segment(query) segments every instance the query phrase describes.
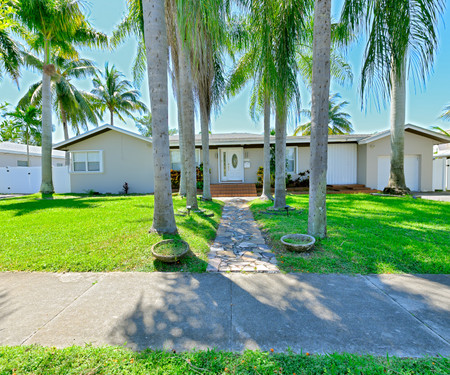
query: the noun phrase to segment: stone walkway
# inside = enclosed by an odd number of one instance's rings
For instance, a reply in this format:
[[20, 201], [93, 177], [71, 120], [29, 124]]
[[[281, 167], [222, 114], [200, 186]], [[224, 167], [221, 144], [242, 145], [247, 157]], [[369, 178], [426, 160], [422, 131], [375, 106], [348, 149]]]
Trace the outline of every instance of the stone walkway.
[[271, 252], [270, 247], [266, 244], [249, 208], [245, 200], [237, 198], [231, 200], [226, 203], [223, 209], [223, 215], [217, 233], [215, 241], [211, 247], [208, 256], [208, 263], [207, 272], [254, 272], [277, 273], [279, 272], [275, 255]]

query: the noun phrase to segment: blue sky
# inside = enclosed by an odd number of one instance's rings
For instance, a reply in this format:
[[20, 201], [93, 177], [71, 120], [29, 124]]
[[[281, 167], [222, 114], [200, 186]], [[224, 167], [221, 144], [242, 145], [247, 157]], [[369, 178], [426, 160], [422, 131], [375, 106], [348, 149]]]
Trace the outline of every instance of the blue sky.
[[[447, 2], [447, 9], [439, 25], [439, 33], [440, 43], [433, 70], [424, 88], [420, 82], [409, 81], [408, 86], [407, 111], [406, 120], [411, 123], [428, 128], [434, 125], [449, 128], [450, 124], [437, 119], [444, 106], [450, 103], [450, 30], [449, 25], [444, 25], [443, 20], [450, 19], [450, 4]], [[348, 53], [348, 60], [352, 66], [355, 78], [352, 85], [345, 87], [332, 84], [331, 92], [339, 92], [345, 100], [351, 103], [346, 109], [352, 116], [353, 125], [357, 133], [370, 133], [387, 129], [389, 125], [389, 104], [379, 109], [372, 105], [362, 112], [358, 88], [360, 66], [364, 49], [364, 44], [360, 43], [351, 47]], [[254, 123], [248, 113], [250, 88], [246, 88], [241, 94], [230, 100], [224, 105], [220, 113], [212, 119], [212, 133], [237, 132], [244, 132], [261, 133], [263, 129], [262, 122]], [[96, 28], [106, 33], [110, 34], [114, 27], [121, 19], [125, 11], [126, 0], [91, 0], [89, 19]], [[94, 60], [101, 69], [107, 60], [113, 64], [131, 80], [131, 68], [135, 54], [136, 42], [130, 39], [115, 51], [102, 51], [82, 50], [82, 56]], [[0, 81], [0, 102], [7, 101], [15, 105], [20, 97], [25, 93], [30, 84], [42, 79], [38, 73], [24, 70], [20, 82], [20, 91], [7, 77]], [[169, 107], [169, 128], [177, 128], [176, 103], [170, 94]], [[116, 118], [115, 125], [131, 130], [136, 131], [133, 121], [129, 119], [126, 124]], [[146, 80], [141, 86], [142, 100], [149, 105], [148, 84]], [[310, 96], [307, 88], [302, 88], [302, 107], [308, 107], [310, 102]], [[62, 130], [54, 117], [56, 128], [53, 141], [57, 142], [63, 139]], [[343, 0], [333, 0], [333, 13], [337, 17]], [[79, 86], [86, 90], [91, 90], [92, 86], [90, 81], [79, 81]], [[102, 124], [108, 121], [109, 115], [105, 115], [105, 120]], [[294, 127], [292, 122], [289, 126], [291, 132]]]

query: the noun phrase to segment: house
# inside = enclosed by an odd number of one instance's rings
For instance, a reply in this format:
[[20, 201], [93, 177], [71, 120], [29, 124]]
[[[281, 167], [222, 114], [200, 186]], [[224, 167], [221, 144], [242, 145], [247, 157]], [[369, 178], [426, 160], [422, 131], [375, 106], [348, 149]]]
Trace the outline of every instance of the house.
[[[71, 152], [70, 178], [72, 192], [84, 192], [91, 189], [103, 193], [116, 193], [122, 190], [123, 183], [128, 182], [130, 193], [152, 193], [154, 189], [152, 143], [151, 139], [120, 128], [105, 125], [55, 145], [56, 150]], [[381, 189], [386, 186], [389, 178], [390, 133], [389, 130], [373, 134], [330, 135], [329, 139], [327, 184], [362, 184], [375, 189]], [[210, 142], [211, 184], [256, 183], [258, 169], [263, 163], [263, 136], [257, 134], [239, 133], [211, 134]], [[450, 142], [450, 138], [438, 133], [408, 123], [405, 127], [405, 174], [408, 186], [414, 191], [430, 191], [432, 187], [433, 145]], [[310, 159], [310, 136], [288, 136], [286, 153], [287, 161], [287, 172], [294, 178], [300, 173], [309, 169]], [[180, 163], [179, 143], [178, 136], [171, 136], [170, 141], [172, 169], [179, 169]], [[196, 135], [196, 163], [201, 164], [201, 135]]]
[[445, 191], [450, 190], [450, 143], [442, 144], [435, 148], [434, 158], [433, 165], [433, 190], [441, 190]]
[[[35, 146], [29, 146], [30, 162], [28, 166], [27, 151], [27, 145], [8, 142], [0, 142], [0, 167], [36, 167], [41, 166], [41, 147]], [[56, 167], [65, 165], [65, 152], [53, 150], [52, 155], [52, 165]]]

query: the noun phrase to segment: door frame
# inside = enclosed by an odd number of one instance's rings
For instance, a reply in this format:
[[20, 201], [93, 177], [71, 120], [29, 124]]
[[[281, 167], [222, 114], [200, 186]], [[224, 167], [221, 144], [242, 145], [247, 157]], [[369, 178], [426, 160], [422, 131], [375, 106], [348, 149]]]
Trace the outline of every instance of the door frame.
[[[218, 173], [219, 183], [243, 183], [245, 178], [244, 173], [244, 148], [242, 147], [226, 147], [222, 148], [218, 148]], [[229, 150], [233, 150], [237, 151], [238, 155], [240, 155], [241, 161], [240, 163], [241, 167], [241, 178], [236, 180], [224, 180], [223, 177], [223, 168], [222, 170], [223, 162], [223, 151], [228, 152]]]

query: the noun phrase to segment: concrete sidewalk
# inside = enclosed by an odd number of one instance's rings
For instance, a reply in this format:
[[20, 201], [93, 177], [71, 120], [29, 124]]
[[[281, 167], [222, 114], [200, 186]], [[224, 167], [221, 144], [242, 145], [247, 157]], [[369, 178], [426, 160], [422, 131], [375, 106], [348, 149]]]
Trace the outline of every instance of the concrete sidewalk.
[[36, 343], [47, 346], [61, 347], [88, 343], [120, 345], [125, 344], [132, 349], [161, 348], [181, 350], [213, 348], [237, 351], [247, 348], [254, 349], [284, 351], [289, 348], [296, 352], [305, 351], [314, 353], [341, 352], [370, 353], [376, 355], [416, 356], [429, 355], [450, 355], [450, 275], [384, 275], [362, 276], [299, 274], [198, 274], [152, 273], [63, 274], [27, 273], [0, 273], [0, 345], [24, 345]]

